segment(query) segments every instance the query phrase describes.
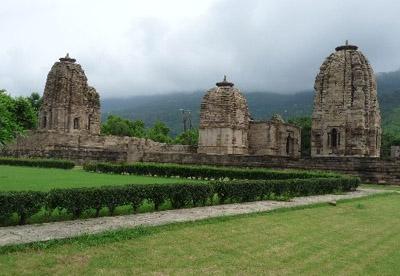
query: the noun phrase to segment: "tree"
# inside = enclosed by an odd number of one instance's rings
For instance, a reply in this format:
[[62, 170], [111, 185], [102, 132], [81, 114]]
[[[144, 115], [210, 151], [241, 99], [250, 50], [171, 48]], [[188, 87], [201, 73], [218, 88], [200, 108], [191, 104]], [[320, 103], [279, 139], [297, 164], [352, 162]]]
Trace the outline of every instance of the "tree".
[[144, 122], [140, 120], [133, 121], [126, 119], [120, 117], [115, 115], [110, 115], [104, 124], [102, 124], [101, 130], [102, 134], [109, 135], [126, 136], [143, 138], [146, 135]]
[[172, 142], [172, 138], [169, 135], [170, 130], [163, 122], [159, 121], [157, 121], [153, 126], [152, 128], [148, 129], [147, 134], [147, 138], [157, 142], [167, 143], [171, 143]]
[[174, 141], [174, 144], [179, 144], [186, 145], [197, 146], [198, 142], [199, 134], [198, 129], [191, 129], [184, 132], [183, 132], [176, 137]]
[[7, 94], [6, 90], [0, 90], [0, 144], [4, 144], [9, 141], [15, 138], [17, 135], [25, 130], [35, 128], [37, 124], [37, 117], [36, 112], [28, 98], [20, 97], [14, 98]]
[[16, 120], [14, 110], [15, 108], [14, 101], [11, 96], [7, 95], [5, 90], [0, 90], [0, 115], [1, 113], [0, 120], [0, 144], [2, 145], [11, 140], [19, 133], [22, 129], [18, 124]]
[[19, 98], [14, 99], [14, 113], [18, 124], [24, 129], [33, 129], [37, 127], [38, 116], [37, 112], [32, 106], [30, 101], [26, 98], [22, 97], [17, 97]]
[[311, 124], [312, 120], [311, 117], [294, 117], [296, 118], [289, 119], [288, 122], [297, 126], [301, 128], [301, 155], [304, 156], [310, 156], [311, 154]]
[[395, 131], [389, 127], [385, 127], [382, 132], [381, 141], [381, 157], [390, 157], [391, 153], [391, 146], [400, 146], [400, 133], [397, 131]]
[[37, 92], [33, 92], [27, 99], [36, 112], [37, 116], [38, 115], [40, 108], [42, 104], [42, 97]]

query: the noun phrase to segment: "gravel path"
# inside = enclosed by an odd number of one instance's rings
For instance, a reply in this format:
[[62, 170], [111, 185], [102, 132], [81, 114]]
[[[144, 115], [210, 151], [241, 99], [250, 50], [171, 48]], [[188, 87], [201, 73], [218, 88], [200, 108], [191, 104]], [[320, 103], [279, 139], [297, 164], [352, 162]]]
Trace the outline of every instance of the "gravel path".
[[214, 217], [242, 214], [272, 210], [276, 209], [320, 203], [343, 199], [356, 198], [388, 191], [369, 189], [360, 189], [356, 191], [341, 195], [325, 195], [293, 198], [290, 202], [274, 201], [261, 201], [237, 204], [230, 204], [182, 209], [164, 211], [131, 215], [108, 217], [94, 218], [82, 220], [78, 220], [19, 226], [4, 227], [0, 227], [0, 246], [58, 239], [96, 233], [123, 228], [132, 228], [138, 226], [151, 226], [179, 222], [199, 220]]

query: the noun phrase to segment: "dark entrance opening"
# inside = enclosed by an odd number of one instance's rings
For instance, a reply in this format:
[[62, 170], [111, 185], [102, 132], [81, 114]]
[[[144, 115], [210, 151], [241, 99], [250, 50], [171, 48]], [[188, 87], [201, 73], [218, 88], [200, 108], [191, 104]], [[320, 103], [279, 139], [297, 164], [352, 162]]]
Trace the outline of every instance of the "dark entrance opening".
[[286, 153], [288, 156], [292, 156], [293, 154], [293, 147], [294, 149], [293, 141], [293, 137], [292, 139], [291, 134], [289, 134], [286, 140]]
[[331, 132], [331, 146], [332, 148], [336, 148], [338, 144], [338, 132], [334, 127]]

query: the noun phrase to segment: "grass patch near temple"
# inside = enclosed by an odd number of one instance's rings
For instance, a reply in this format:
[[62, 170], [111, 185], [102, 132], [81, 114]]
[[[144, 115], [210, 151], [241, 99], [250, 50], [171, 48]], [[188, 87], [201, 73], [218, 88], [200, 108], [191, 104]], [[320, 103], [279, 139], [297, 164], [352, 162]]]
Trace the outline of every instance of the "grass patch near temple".
[[400, 191], [400, 185], [392, 185], [374, 184], [364, 184], [360, 185], [360, 188], [376, 189], [379, 190], [387, 190]]
[[325, 204], [264, 213], [210, 219], [196, 222], [182, 223], [156, 227], [137, 228], [81, 237], [13, 248], [17, 251], [0, 249], [0, 269], [7, 274], [18, 275], [35, 272], [37, 274], [51, 274], [55, 272], [62, 275], [87, 274], [91, 275], [104, 274], [255, 274], [314, 275], [326, 274], [367, 275], [396, 275], [400, 268], [400, 227], [399, 206], [400, 194], [390, 194], [351, 200], [339, 201], [336, 207]]
[[87, 172], [78, 167], [71, 170], [40, 168], [26, 167], [10, 166], [0, 165], [0, 191], [25, 191], [29, 190], [38, 191], [48, 191], [54, 188], [67, 188], [90, 187], [95, 187], [112, 185], [135, 184], [153, 184], [189, 182], [194, 181], [185, 179], [130, 175], [117, 175], [93, 173]]

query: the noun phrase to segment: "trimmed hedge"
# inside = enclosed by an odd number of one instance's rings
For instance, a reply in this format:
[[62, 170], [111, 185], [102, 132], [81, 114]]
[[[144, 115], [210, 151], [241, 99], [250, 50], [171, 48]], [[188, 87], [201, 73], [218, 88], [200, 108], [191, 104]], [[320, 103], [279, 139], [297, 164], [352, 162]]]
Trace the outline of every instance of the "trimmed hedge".
[[215, 182], [215, 192], [218, 196], [221, 204], [228, 200], [233, 201], [244, 202], [267, 199], [273, 196], [283, 196], [288, 197], [303, 196], [327, 194], [337, 192], [345, 192], [354, 190], [360, 185], [360, 179], [355, 177], [344, 177], [340, 178], [326, 178], [304, 179], [272, 180], [265, 181], [255, 180], [245, 181], [239, 180], [226, 182], [222, 181]]
[[22, 166], [33, 167], [52, 168], [71, 169], [75, 166], [74, 162], [65, 160], [43, 159], [26, 159], [16, 158], [0, 157], [0, 165]]
[[32, 191], [27, 192], [4, 192], [0, 193], [0, 218], [2, 219], [6, 218], [10, 216], [14, 213], [17, 213], [19, 217], [19, 224], [25, 224], [27, 218], [35, 214], [42, 208], [46, 206], [46, 200], [47, 194], [42, 192]]
[[349, 177], [335, 178], [298, 179], [282, 180], [253, 180], [217, 181], [205, 183], [175, 184], [166, 184], [111, 186], [87, 188], [55, 189], [48, 192], [0, 192], [0, 217], [5, 219], [17, 213], [20, 219], [20, 224], [24, 224], [27, 218], [44, 208], [50, 211], [57, 209], [63, 209], [77, 218], [84, 212], [90, 210], [96, 210], [96, 217], [102, 208], [107, 207], [111, 216], [113, 215], [115, 208], [119, 206], [129, 205], [133, 207], [134, 213], [146, 201], [151, 202], [156, 210], [167, 201], [171, 203], [172, 208], [178, 208], [205, 205], [209, 202], [211, 203], [216, 194], [219, 199], [218, 203], [222, 204], [228, 201], [235, 202], [242, 202], [267, 199], [279, 196], [289, 197], [321, 194], [350, 191], [356, 189], [360, 182], [359, 178]]
[[150, 175], [172, 177], [177, 176], [186, 178], [191, 177], [206, 179], [219, 179], [223, 178], [236, 179], [256, 179], [260, 180], [279, 179], [288, 179], [327, 178], [338, 178], [342, 176], [339, 174], [328, 172], [307, 171], [293, 170], [275, 170], [260, 168], [246, 168], [224, 167], [202, 166], [196, 166], [172, 164], [148, 163], [119, 164], [103, 163], [86, 163], [83, 167], [86, 171], [107, 173], [124, 174], [146, 175]]

